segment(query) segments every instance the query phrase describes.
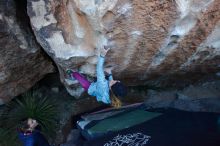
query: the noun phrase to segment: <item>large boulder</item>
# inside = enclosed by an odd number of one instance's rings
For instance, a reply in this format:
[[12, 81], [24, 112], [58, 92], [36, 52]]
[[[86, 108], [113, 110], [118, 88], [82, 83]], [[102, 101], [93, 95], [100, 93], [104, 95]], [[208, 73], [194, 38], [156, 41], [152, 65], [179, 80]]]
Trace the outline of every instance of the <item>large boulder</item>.
[[95, 76], [95, 68], [100, 48], [104, 45], [108, 45], [112, 47], [106, 58], [106, 66], [114, 66], [114, 77], [123, 80], [129, 85], [139, 85], [148, 84], [160, 86], [173, 85], [181, 86], [197, 80], [204, 75], [217, 73], [220, 69], [220, 32], [220, 0], [186, 0], [168, 0], [164, 1], [158, 0], [72, 0], [28, 0], [28, 14], [30, 18], [32, 28], [38, 41], [44, 49], [55, 62], [59, 69], [62, 82], [68, 86], [65, 80], [64, 71], [68, 68], [73, 68], [78, 69], [89, 76]]
[[54, 67], [51, 61], [47, 55], [42, 51], [40, 47], [37, 43], [33, 34], [30, 27], [29, 20], [26, 12], [25, 5], [22, 0], [15, 1], [11, 0], [1, 1], [0, 4], [0, 105], [10, 100], [14, 97], [28, 90], [29, 89], [46, 74], [54, 71]]

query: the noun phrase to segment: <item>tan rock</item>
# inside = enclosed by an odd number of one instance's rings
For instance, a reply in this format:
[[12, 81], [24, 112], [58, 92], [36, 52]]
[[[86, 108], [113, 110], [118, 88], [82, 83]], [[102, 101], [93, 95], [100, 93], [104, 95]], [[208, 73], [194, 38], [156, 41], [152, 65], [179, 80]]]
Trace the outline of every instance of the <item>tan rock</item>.
[[[114, 66], [113, 74], [115, 78], [123, 80], [129, 85], [139, 85], [149, 83], [153, 83], [156, 85], [163, 85], [161, 81], [170, 81], [170, 76], [174, 80], [189, 73], [193, 77], [195, 73], [194, 69], [199, 70], [207, 68], [206, 62], [212, 62], [213, 65], [211, 71], [207, 69], [202, 73], [207, 74], [219, 71], [219, 54], [218, 33], [218, 26], [217, 24], [220, 20], [220, 1], [216, 0], [200, 0], [202, 1], [190, 0], [186, 1], [180, 0], [170, 0], [166, 1], [154, 0], [91, 0], [87, 1], [79, 0], [63, 0], [51, 1], [41, 0], [37, 1], [33, 0], [28, 0], [28, 12], [32, 26], [38, 41], [59, 67], [61, 79], [64, 83], [65, 74], [64, 72], [66, 68], [79, 68], [81, 71], [90, 76], [95, 76], [95, 59], [99, 54], [99, 50], [105, 45], [113, 46], [106, 58], [106, 65]], [[210, 53], [204, 57], [195, 57], [203, 50], [204, 46], [212, 46], [213, 51], [207, 51]], [[199, 59], [195, 65], [191, 60]], [[37, 23], [36, 19], [44, 24]], [[43, 11], [38, 12], [39, 8]]]
[[36, 82], [43, 78], [45, 74], [53, 72], [54, 70], [52, 63], [41, 49], [35, 40], [34, 36], [32, 33], [28, 23], [28, 18], [23, 11], [26, 8], [22, 9], [16, 10], [15, 4], [13, 0], [9, 0], [1, 3], [0, 8], [0, 105], [5, 103], [9, 101], [14, 97], [26, 91], [32, 87]]

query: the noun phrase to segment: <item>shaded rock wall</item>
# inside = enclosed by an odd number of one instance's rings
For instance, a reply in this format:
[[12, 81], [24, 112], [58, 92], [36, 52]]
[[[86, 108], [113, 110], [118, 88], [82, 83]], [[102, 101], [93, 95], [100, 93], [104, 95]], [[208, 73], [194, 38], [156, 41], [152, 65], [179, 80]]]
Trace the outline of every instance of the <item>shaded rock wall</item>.
[[41, 49], [35, 40], [35, 38], [30, 28], [29, 21], [26, 11], [25, 6], [25, 2], [21, 0], [18, 0], [16, 5], [13, 0], [8, 0], [6, 1], [1, 1], [0, 4], [0, 105], [10, 100], [14, 97], [24, 92], [30, 88], [46, 74], [54, 71], [54, 67], [52, 63]]
[[145, 103], [148, 108], [174, 108], [187, 111], [204, 112], [215, 112], [220, 113], [220, 81], [219, 81], [213, 80], [215, 81], [211, 81], [204, 83], [198, 83], [194, 85], [191, 85], [181, 90], [163, 90], [165, 91], [148, 90], [147, 96], [146, 94], [145, 98]]
[[220, 0], [189, 0], [185, 1], [181, 0], [120, 0], [91, 0], [87, 1], [81, 0], [28, 0], [28, 14], [30, 18], [32, 27], [34, 31], [38, 41], [56, 63], [59, 69], [62, 82], [67, 85], [63, 71], [67, 68], [77, 68], [82, 72], [90, 76], [95, 76], [95, 67], [100, 48], [104, 45], [113, 46], [106, 60], [106, 65], [114, 66], [114, 77], [123, 80], [129, 85], [135, 85], [148, 84], [160, 86], [172, 85], [175, 80], [174, 86], [182, 86], [184, 81], [194, 81], [206, 74], [212, 74], [217, 73], [220, 69], [219, 65], [220, 63], [220, 38], [219, 34], [220, 28]]

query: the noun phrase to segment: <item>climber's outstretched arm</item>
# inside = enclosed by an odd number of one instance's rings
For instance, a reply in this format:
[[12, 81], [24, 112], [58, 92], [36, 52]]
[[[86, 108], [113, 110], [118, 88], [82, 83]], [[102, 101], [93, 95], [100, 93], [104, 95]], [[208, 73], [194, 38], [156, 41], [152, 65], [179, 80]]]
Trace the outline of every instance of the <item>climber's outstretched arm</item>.
[[97, 73], [97, 81], [100, 82], [104, 82], [105, 78], [104, 69], [104, 65], [105, 57], [110, 48], [104, 49], [106, 48], [102, 48], [100, 55], [98, 58], [98, 61], [96, 69]]

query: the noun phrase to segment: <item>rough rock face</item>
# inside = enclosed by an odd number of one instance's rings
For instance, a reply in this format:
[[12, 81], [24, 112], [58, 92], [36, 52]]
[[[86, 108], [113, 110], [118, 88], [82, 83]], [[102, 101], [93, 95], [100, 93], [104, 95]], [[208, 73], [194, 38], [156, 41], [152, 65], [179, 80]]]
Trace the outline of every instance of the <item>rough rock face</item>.
[[[114, 77], [125, 81], [131, 85], [150, 84], [164, 86], [171, 83], [175, 84], [183, 85], [181, 81], [194, 81], [204, 74], [217, 73], [220, 69], [220, 0], [121, 0], [28, 0], [28, 14], [30, 18], [32, 27], [39, 42], [47, 53], [53, 58], [59, 68], [61, 79], [66, 85], [63, 72], [67, 68], [77, 68], [82, 72], [90, 76], [95, 76], [95, 67], [100, 48], [104, 45], [113, 46], [106, 60], [106, 65], [114, 66]], [[180, 77], [188, 77], [183, 79]]]
[[196, 84], [187, 87], [182, 90], [166, 90], [162, 91], [150, 90], [149, 89], [147, 94], [145, 97], [145, 103], [148, 108], [174, 108], [182, 110], [190, 111], [203, 112], [213, 112], [220, 113], [220, 81], [211, 81], [209, 82]]
[[[14, 97], [24, 92], [30, 88], [46, 74], [52, 72], [54, 69], [52, 63], [41, 49], [39, 45], [36, 42], [29, 26], [28, 19], [25, 9], [25, 4], [21, 3], [23, 1], [19, 0], [16, 6], [13, 0], [8, 0], [6, 1], [1, 1], [0, 4], [0, 105], [8, 101]], [[19, 7], [23, 5], [24, 7]]]

